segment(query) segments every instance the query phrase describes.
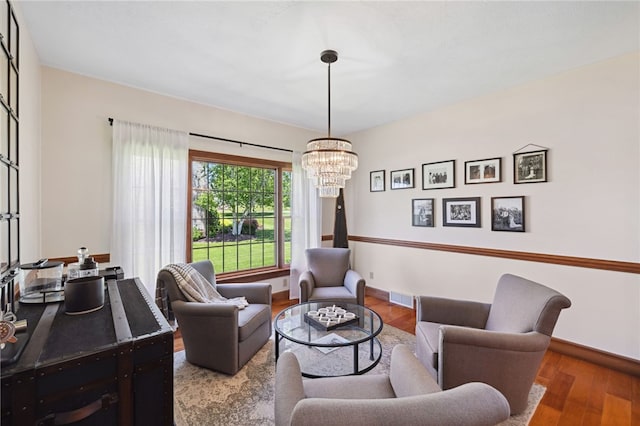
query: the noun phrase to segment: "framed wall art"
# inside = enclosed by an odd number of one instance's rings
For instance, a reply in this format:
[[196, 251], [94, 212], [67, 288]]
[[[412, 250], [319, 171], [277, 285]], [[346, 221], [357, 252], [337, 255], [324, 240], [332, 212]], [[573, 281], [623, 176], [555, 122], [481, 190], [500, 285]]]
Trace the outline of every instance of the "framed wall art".
[[443, 199], [443, 226], [466, 227], [481, 227], [481, 197], [470, 197], [468, 198], [447, 198]]
[[547, 180], [547, 150], [540, 150], [542, 151], [537, 151], [522, 153], [517, 153], [513, 154], [514, 164], [514, 184], [546, 182]]
[[370, 192], [380, 192], [385, 191], [385, 170], [380, 170], [376, 171], [370, 171]]
[[465, 161], [465, 184], [490, 183], [501, 181], [501, 158], [488, 159], [471, 161]]
[[524, 196], [510, 196], [508, 197], [492, 197], [492, 223], [492, 231], [525, 232], [525, 223]]
[[414, 168], [410, 169], [396, 170], [390, 172], [390, 180], [391, 184], [390, 186], [392, 190], [401, 189], [414, 188]]
[[431, 199], [412, 199], [412, 226], [427, 227], [434, 227], [434, 199], [430, 198]]
[[441, 162], [427, 163], [422, 165], [422, 176], [423, 182], [422, 189], [425, 190], [431, 189], [454, 188], [455, 186], [455, 160], [450, 160]]

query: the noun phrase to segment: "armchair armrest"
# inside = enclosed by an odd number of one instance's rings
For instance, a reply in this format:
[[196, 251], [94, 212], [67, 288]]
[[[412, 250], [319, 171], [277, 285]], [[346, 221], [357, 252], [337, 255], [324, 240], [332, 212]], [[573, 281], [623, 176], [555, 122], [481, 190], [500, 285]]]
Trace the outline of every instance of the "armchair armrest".
[[[237, 322], [237, 306], [231, 304], [215, 303], [186, 302], [184, 301], [174, 301], [172, 304], [173, 311], [177, 316], [193, 318], [200, 317], [204, 317], [227, 318], [231, 319], [236, 318]], [[202, 319], [198, 319], [198, 321], [202, 321]]]
[[[453, 326], [440, 326], [440, 352], [438, 358], [438, 382], [444, 390], [472, 381], [481, 381], [499, 389], [513, 403], [523, 398], [526, 407], [526, 397], [537, 373], [538, 368], [550, 342], [550, 337], [534, 331], [527, 333], [508, 333]], [[511, 406], [514, 413], [522, 411], [520, 407]]]
[[304, 391], [300, 367], [296, 357], [292, 352], [284, 352], [278, 360], [276, 368], [275, 399], [275, 425], [280, 426], [289, 425], [294, 408], [298, 402], [304, 398]]
[[300, 291], [299, 299], [301, 303], [308, 301], [311, 294], [315, 285], [315, 280], [311, 272], [307, 270], [301, 273], [299, 277], [299, 281]]
[[271, 304], [271, 290], [272, 292], [271, 284], [267, 283], [228, 283], [224, 284], [218, 284], [216, 287], [220, 294], [228, 298], [245, 296], [249, 303], [264, 304]]
[[220, 371], [237, 371], [239, 330], [238, 325], [238, 307], [232, 304], [173, 301], [172, 306], [183, 339], [188, 361], [197, 365], [210, 365], [212, 354], [211, 348], [225, 348], [224, 355], [220, 355], [225, 361], [219, 364]]
[[353, 270], [349, 269], [345, 275], [344, 281], [344, 285], [353, 295], [357, 296], [357, 300], [359, 305], [364, 305], [364, 295], [365, 281], [359, 273]]
[[508, 403], [502, 394], [490, 386], [483, 383], [469, 383], [445, 392], [401, 398], [369, 399], [337, 399], [311, 398], [300, 401], [295, 407], [290, 425], [319, 426], [344, 425], [344, 419], [348, 419], [351, 425], [384, 426], [391, 424], [419, 424], [425, 426], [471, 426], [494, 425], [509, 418], [510, 411]]
[[454, 325], [477, 328], [484, 328], [488, 318], [491, 304], [470, 301], [424, 296], [418, 296], [417, 301], [417, 321], [422, 321]]
[[440, 387], [431, 375], [413, 353], [409, 346], [404, 344], [398, 344], [393, 349], [391, 355], [389, 377], [393, 390], [397, 397], [402, 397], [419, 395], [432, 393], [441, 391]]

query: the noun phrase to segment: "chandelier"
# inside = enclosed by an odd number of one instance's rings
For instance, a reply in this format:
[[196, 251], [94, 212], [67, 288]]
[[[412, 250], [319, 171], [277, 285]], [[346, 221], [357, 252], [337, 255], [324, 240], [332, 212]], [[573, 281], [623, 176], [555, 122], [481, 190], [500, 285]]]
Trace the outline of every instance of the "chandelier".
[[302, 156], [302, 167], [307, 171], [307, 176], [318, 190], [320, 197], [338, 197], [340, 189], [345, 187], [346, 180], [351, 179], [351, 174], [358, 166], [358, 158], [356, 153], [352, 152], [352, 143], [345, 139], [331, 137], [331, 89], [330, 68], [331, 64], [337, 61], [338, 55], [336, 51], [326, 50], [321, 53], [321, 62], [328, 64], [328, 134], [326, 138], [318, 138], [310, 140], [307, 144], [307, 150]]

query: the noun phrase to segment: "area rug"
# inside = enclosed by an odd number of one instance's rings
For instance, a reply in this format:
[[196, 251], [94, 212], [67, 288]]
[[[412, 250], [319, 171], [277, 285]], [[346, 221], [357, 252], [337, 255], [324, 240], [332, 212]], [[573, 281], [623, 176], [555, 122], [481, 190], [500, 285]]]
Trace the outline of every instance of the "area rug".
[[[274, 343], [272, 338], [235, 376], [229, 376], [192, 365], [186, 361], [184, 351], [174, 353], [174, 413], [176, 426], [233, 426], [274, 425], [274, 386], [275, 380]], [[391, 349], [397, 344], [404, 343], [415, 349], [415, 336], [388, 325], [385, 325], [379, 337], [383, 348], [381, 362], [369, 374], [388, 373]], [[530, 394], [528, 407], [525, 412], [502, 423], [501, 426], [522, 426], [527, 425], [545, 391], [545, 387], [535, 384]]]

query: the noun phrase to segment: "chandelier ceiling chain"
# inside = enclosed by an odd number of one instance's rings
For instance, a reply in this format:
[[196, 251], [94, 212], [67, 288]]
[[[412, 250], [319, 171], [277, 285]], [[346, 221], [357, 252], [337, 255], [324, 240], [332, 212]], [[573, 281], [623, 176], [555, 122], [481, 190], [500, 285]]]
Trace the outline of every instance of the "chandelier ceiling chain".
[[351, 172], [358, 168], [358, 158], [356, 153], [352, 152], [351, 142], [345, 139], [331, 137], [331, 64], [337, 61], [337, 52], [330, 50], [326, 50], [321, 53], [321, 61], [328, 64], [328, 130], [326, 138], [311, 139], [307, 144], [307, 150], [302, 157], [302, 167], [306, 170], [308, 178], [313, 181], [314, 186], [318, 188], [320, 197], [337, 197], [341, 188], [344, 188], [346, 182], [351, 176]]

